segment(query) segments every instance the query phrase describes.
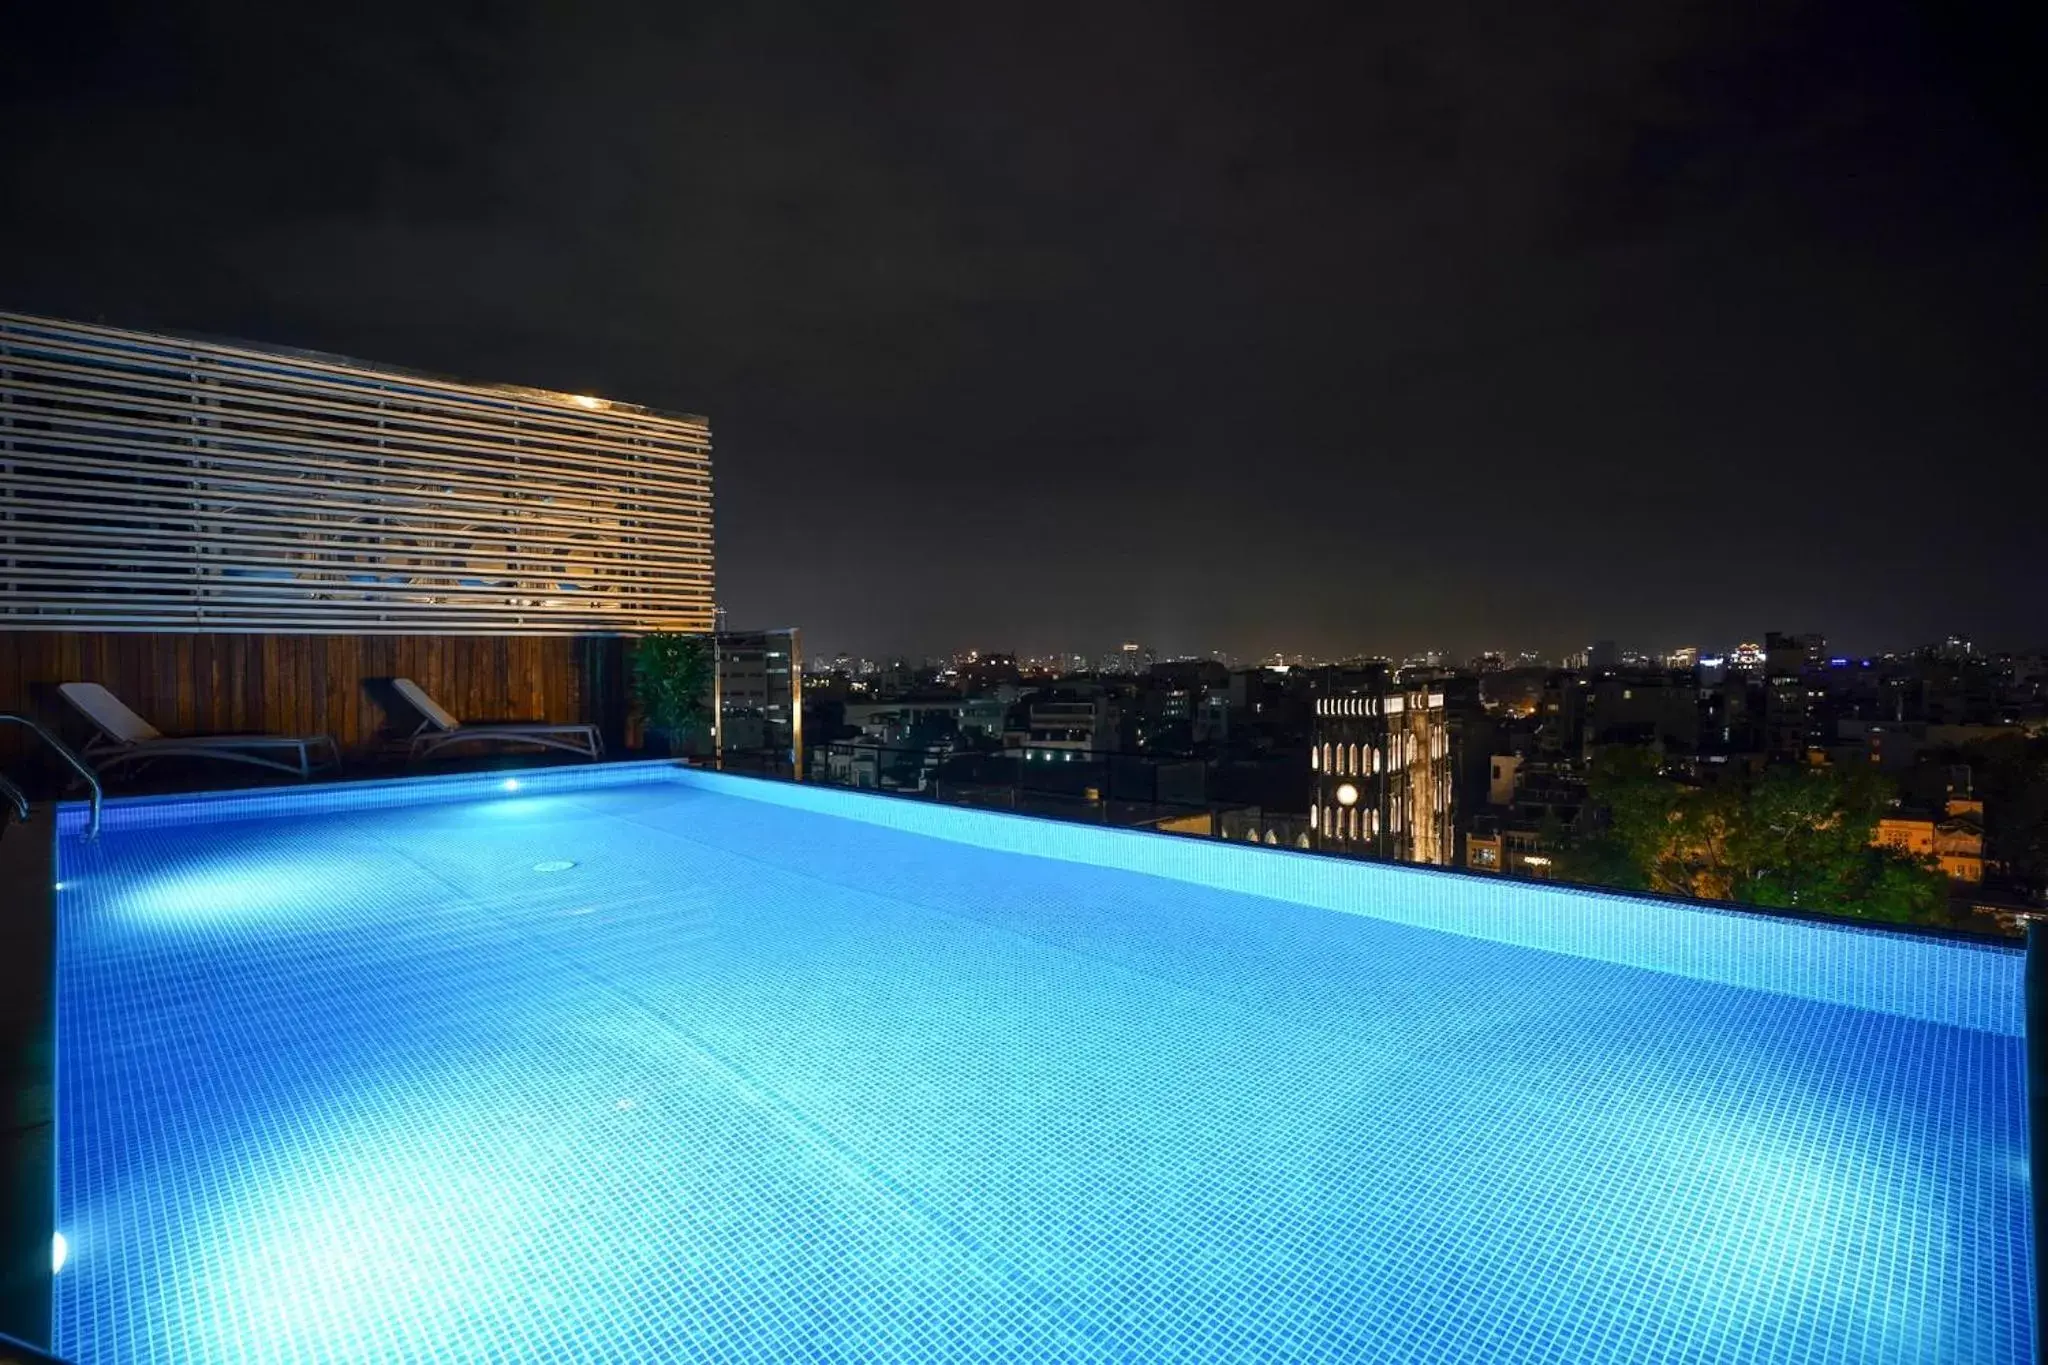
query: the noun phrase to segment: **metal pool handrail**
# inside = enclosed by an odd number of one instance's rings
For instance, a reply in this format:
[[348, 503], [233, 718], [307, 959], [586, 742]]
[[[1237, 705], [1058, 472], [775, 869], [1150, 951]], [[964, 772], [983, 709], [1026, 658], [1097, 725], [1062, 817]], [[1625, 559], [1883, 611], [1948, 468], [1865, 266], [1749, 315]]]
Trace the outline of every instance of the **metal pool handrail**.
[[66, 760], [89, 785], [91, 792], [90, 815], [86, 838], [91, 839], [97, 838], [100, 827], [103, 790], [96, 772], [75, 752], [38, 721], [20, 714], [0, 712], [0, 721], [19, 724], [29, 729]]

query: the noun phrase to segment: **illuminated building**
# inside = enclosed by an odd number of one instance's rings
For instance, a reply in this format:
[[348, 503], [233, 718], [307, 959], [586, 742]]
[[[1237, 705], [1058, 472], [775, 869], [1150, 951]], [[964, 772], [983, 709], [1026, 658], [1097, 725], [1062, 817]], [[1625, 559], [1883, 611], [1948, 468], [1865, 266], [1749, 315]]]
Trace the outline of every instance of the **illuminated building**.
[[1968, 884], [1982, 883], [1984, 872], [1984, 808], [1981, 800], [1951, 797], [1946, 801], [1942, 816], [1893, 815], [1881, 818], [1871, 840], [1875, 844], [1894, 848], [1916, 857], [1936, 859], [1942, 872], [1953, 881]]
[[1102, 697], [1091, 700], [1065, 700], [1032, 703], [1028, 712], [1028, 732], [1022, 743], [1026, 758], [1047, 761], [1072, 761], [1115, 751], [1119, 716], [1114, 705]]
[[1466, 856], [1463, 864], [1469, 872], [1504, 873], [1548, 881], [1553, 875], [1554, 859], [1545, 849], [1540, 835], [1535, 829], [1489, 816], [1479, 818], [1474, 829], [1465, 836]]
[[1108, 675], [1143, 676], [1151, 670], [1155, 657], [1153, 650], [1138, 643], [1126, 641], [1118, 650], [1104, 655], [1100, 662], [1098, 671]]
[[1309, 760], [1314, 779], [1309, 831], [1315, 848], [1405, 861], [1449, 865], [1452, 855], [1452, 764], [1444, 695], [1439, 689], [1395, 687], [1383, 669], [1352, 672], [1330, 671], [1314, 704], [1313, 743]]

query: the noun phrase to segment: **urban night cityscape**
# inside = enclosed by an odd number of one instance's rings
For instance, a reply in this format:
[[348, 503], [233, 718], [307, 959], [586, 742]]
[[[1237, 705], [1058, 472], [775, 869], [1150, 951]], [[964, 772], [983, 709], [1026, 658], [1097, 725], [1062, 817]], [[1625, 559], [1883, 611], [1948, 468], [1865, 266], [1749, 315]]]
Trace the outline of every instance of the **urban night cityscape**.
[[0, 50], [10, 201], [0, 220], [0, 889], [10, 1095], [0, 1361], [1337, 1361], [2017, 1365], [2041, 1359], [2048, 1096], [2048, 460], [2044, 12], [2016, 4], [1067, 6], [716, 4], [332, 9], [175, 2], [23, 11]]

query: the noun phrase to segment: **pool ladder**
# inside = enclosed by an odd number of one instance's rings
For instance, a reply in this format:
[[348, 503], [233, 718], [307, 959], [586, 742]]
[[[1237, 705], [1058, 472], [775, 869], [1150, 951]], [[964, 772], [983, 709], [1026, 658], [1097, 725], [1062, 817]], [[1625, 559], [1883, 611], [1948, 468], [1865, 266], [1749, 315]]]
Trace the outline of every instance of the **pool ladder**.
[[[14, 713], [0, 712], [0, 722], [18, 724], [30, 730], [67, 762], [89, 786], [91, 792], [89, 821], [85, 838], [96, 839], [100, 828], [103, 788], [94, 769], [43, 725], [32, 718]], [[29, 804], [23, 790], [0, 774], [0, 797], [13, 805], [20, 820], [25, 823], [29, 817]]]

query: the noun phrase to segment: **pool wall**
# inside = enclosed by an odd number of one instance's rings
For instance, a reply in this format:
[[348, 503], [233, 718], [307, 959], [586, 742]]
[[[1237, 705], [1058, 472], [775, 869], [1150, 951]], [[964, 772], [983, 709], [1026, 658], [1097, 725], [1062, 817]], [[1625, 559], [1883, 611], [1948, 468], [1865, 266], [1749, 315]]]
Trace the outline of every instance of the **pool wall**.
[[[29, 823], [8, 828], [0, 839], [0, 1037], [8, 1102], [4, 1199], [0, 1204], [0, 1335], [43, 1346], [50, 1341], [52, 1257], [54, 1221], [54, 1128], [55, 1096], [54, 1001], [55, 845], [51, 807], [38, 805]], [[0, 1360], [7, 1360], [11, 1345], [0, 1349]]]
[[[2016, 945], [1662, 898], [1647, 897], [1047, 819], [691, 769], [667, 761], [551, 768], [108, 802], [103, 827], [113, 836], [125, 828], [576, 791], [660, 781], [994, 850], [1124, 870], [1340, 912], [1802, 998], [2012, 1036], [2024, 1036], [2024, 951]], [[72, 802], [61, 815], [66, 835], [83, 832], [84, 807]]]

